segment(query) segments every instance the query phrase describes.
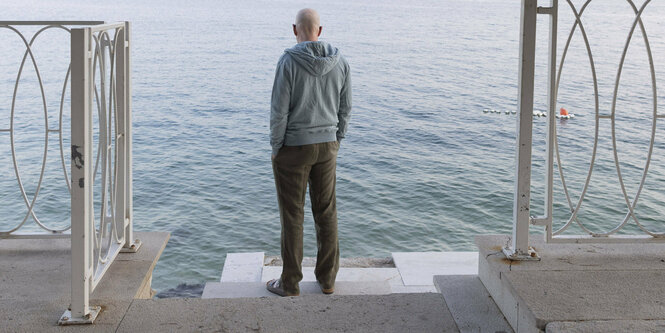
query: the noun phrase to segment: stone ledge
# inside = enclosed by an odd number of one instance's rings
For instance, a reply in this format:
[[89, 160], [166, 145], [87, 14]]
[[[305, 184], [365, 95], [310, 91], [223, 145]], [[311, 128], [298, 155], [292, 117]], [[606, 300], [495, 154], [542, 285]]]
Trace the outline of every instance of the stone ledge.
[[623, 320], [652, 321], [665, 320], [665, 304], [662, 300], [662, 292], [665, 288], [665, 243], [654, 242], [634, 244], [548, 244], [536, 238], [531, 243], [541, 255], [542, 261], [509, 261], [501, 252], [501, 247], [507, 243], [509, 236], [480, 236], [475, 239], [479, 249], [479, 276], [512, 327], [519, 332], [544, 331], [549, 323], [560, 322]]
[[192, 332], [196, 331], [237, 332], [251, 331], [272, 332], [359, 332], [367, 333], [383, 332], [459, 332], [442, 296], [438, 294], [399, 294], [401, 295], [327, 296], [312, 296], [263, 298], [215, 299], [181, 299], [135, 300], [130, 307], [117, 332], [156, 332], [175, 331]]
[[[0, 241], [0, 315], [1, 331], [60, 332], [81, 331], [82, 327], [63, 327], [57, 326], [58, 319], [70, 304], [71, 273], [70, 239], [16, 239]], [[168, 241], [170, 234], [165, 232], [136, 232], [135, 236], [144, 242], [138, 253], [120, 253], [90, 297], [90, 305], [102, 305], [102, 311], [90, 330], [99, 331], [115, 331], [134, 298], [148, 297], [150, 290], [150, 283], [153, 269]]]

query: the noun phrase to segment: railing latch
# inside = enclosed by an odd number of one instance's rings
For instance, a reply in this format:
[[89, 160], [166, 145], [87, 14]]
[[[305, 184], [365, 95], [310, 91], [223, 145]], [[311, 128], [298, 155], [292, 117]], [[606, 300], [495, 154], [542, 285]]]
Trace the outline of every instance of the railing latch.
[[552, 15], [554, 11], [554, 8], [552, 7], [537, 7], [537, 13], [540, 14], [545, 14]]

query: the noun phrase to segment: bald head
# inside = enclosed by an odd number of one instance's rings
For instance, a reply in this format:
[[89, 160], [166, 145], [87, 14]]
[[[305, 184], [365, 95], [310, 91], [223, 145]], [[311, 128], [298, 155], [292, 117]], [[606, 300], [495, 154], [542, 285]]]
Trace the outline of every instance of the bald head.
[[299, 11], [296, 16], [296, 21], [294, 25], [294, 34], [296, 35], [298, 42], [307, 41], [316, 41], [321, 33], [320, 18], [318, 13], [314, 9], [306, 8]]

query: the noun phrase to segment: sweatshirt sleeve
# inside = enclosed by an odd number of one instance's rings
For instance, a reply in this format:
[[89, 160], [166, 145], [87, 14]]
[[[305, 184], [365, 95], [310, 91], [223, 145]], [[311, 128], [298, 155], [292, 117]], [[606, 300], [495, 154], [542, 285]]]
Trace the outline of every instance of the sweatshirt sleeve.
[[341, 141], [345, 136], [347, 129], [351, 111], [352, 105], [351, 73], [350, 68], [347, 63], [347, 71], [345, 81], [342, 87], [340, 94], [340, 101], [338, 115], [338, 129], [336, 135], [338, 141]]
[[278, 61], [272, 92], [271, 103], [270, 126], [270, 143], [272, 147], [272, 154], [276, 155], [279, 150], [283, 145], [287, 124], [290, 101], [291, 87], [291, 78], [289, 70], [285, 62], [285, 55]]

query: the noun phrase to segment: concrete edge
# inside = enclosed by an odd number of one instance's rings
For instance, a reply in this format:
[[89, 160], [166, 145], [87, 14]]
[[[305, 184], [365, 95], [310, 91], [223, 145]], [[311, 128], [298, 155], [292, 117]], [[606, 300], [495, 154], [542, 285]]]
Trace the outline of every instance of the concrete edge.
[[[153, 232], [156, 233], [162, 233], [167, 234], [159, 248], [151, 264], [148, 269], [146, 274], [139, 288], [132, 299], [151, 299], [155, 294], [151, 287], [153, 271], [170, 239], [171, 235], [170, 232]], [[139, 251], [141, 250], [139, 247]]]
[[[479, 246], [479, 268], [478, 276], [485, 287], [495, 301], [495, 302], [514, 331], [519, 332], [531, 332], [535, 330], [543, 332], [548, 322], [543, 322], [537, 321], [534, 314], [527, 308], [519, 305], [525, 303], [517, 294], [514, 288], [502, 271], [498, 270], [493, 270], [494, 266], [489, 261], [489, 257], [496, 253], [487, 251]], [[498, 253], [495, 255], [504, 255]]]

